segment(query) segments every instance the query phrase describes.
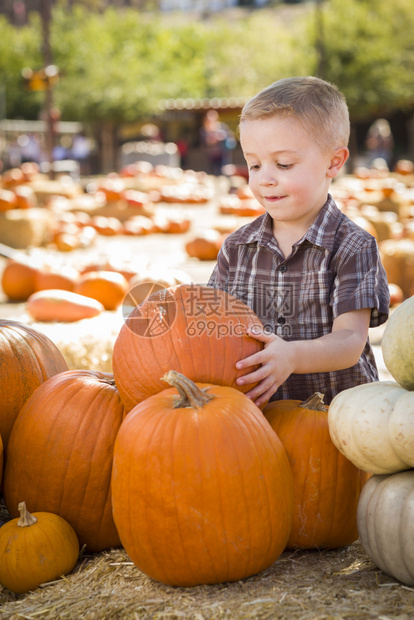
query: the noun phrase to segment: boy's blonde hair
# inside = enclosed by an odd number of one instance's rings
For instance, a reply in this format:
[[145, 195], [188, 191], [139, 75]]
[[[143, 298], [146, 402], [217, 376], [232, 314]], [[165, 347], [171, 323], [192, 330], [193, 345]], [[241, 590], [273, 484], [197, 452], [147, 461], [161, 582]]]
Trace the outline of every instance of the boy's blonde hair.
[[261, 91], [244, 105], [240, 117], [240, 123], [246, 120], [266, 119], [278, 115], [293, 115], [313, 137], [320, 148], [324, 150], [334, 149], [348, 145], [350, 132], [350, 123], [348, 109], [345, 98], [336, 86], [319, 78], [308, 76], [300, 76], [281, 79]]

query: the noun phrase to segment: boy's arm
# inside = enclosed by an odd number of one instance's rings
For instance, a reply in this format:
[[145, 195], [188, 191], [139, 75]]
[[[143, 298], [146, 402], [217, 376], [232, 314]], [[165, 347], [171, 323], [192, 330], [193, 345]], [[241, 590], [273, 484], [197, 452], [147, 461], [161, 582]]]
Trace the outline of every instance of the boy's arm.
[[254, 365], [261, 365], [258, 369], [237, 380], [238, 386], [246, 383], [259, 382], [256, 387], [245, 394], [259, 406], [267, 402], [280, 386], [292, 373], [303, 374], [334, 371], [351, 367], [357, 363], [366, 343], [370, 321], [371, 312], [370, 308], [348, 312], [340, 315], [334, 320], [332, 332], [314, 340], [294, 341], [286, 341], [275, 335], [269, 335], [263, 332], [249, 332], [249, 335], [264, 343], [264, 350], [240, 361], [236, 365], [237, 369], [247, 369]]

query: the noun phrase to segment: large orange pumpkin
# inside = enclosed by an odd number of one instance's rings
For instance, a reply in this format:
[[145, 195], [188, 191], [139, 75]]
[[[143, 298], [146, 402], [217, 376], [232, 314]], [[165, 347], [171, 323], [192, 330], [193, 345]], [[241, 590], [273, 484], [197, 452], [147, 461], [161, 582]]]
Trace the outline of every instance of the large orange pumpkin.
[[235, 370], [236, 362], [262, 349], [262, 343], [246, 335], [248, 327], [261, 325], [260, 320], [250, 308], [234, 297], [220, 290], [196, 284], [183, 284], [157, 291], [132, 310], [121, 329], [114, 344], [112, 361], [115, 380], [127, 412], [136, 404], [165, 388], [161, 376], [171, 369], [180, 372], [194, 381], [232, 386], [246, 393], [253, 385], [235, 386], [236, 379], [246, 372]]
[[68, 370], [68, 366], [60, 351], [48, 337], [27, 325], [11, 320], [0, 320], [0, 435], [2, 436], [5, 453], [10, 433], [15, 420], [25, 402], [39, 385], [52, 376]]
[[75, 370], [61, 373], [42, 384], [23, 407], [11, 433], [3, 480], [5, 502], [10, 515], [15, 516], [19, 498], [24, 497], [33, 511], [53, 512], [68, 521], [77, 534], [81, 545], [86, 543], [88, 551], [98, 551], [119, 545], [119, 539], [112, 517], [110, 489], [110, 482], [114, 441], [124, 414], [123, 408], [111, 374], [95, 371]]
[[124, 419], [115, 443], [112, 485], [114, 519], [123, 545], [134, 563], [146, 574], [166, 584], [184, 586], [239, 580], [265, 569], [275, 562], [285, 547], [291, 526], [293, 487], [291, 470], [282, 444], [254, 403], [235, 388], [194, 383], [179, 373], [170, 371], [164, 379], [176, 387], [166, 389], [136, 406]]
[[270, 402], [264, 409], [264, 414], [281, 441], [287, 453], [293, 473], [294, 485], [294, 505], [292, 529], [288, 542], [289, 548], [314, 548], [319, 547], [334, 548], [350, 544], [358, 538], [356, 519], [358, 501], [361, 490], [369, 475], [356, 467], [338, 451], [330, 438], [328, 424], [328, 408], [323, 405], [323, 398], [317, 393], [302, 403], [298, 400], [283, 400]]
[[3, 444], [1, 436], [0, 437], [0, 488], [1, 488], [3, 472]]

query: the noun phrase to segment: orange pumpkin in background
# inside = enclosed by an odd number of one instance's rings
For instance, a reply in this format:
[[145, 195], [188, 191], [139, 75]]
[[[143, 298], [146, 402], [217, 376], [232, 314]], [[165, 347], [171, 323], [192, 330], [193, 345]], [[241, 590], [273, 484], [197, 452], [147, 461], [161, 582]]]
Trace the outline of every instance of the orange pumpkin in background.
[[128, 281], [121, 273], [114, 271], [90, 271], [84, 273], [79, 277], [74, 286], [74, 292], [94, 299], [100, 302], [106, 310], [116, 310], [122, 302], [128, 289]]
[[26, 303], [26, 310], [31, 317], [36, 321], [41, 322], [73, 322], [98, 316], [105, 310], [103, 305], [95, 299], [69, 291], [58, 289], [48, 289], [33, 293], [28, 299]]
[[1, 283], [2, 289], [8, 300], [13, 302], [24, 301], [35, 291], [35, 281], [37, 270], [25, 262], [9, 259], [6, 263], [1, 276]]
[[2, 439], [0, 434], [0, 489], [2, 484], [3, 470], [3, 464], [4, 456], [3, 454], [4, 452]]
[[200, 231], [187, 241], [185, 248], [187, 254], [192, 257], [202, 260], [216, 260], [219, 251], [223, 241], [223, 236], [216, 229], [205, 229], [204, 231]]
[[4, 212], [13, 209], [17, 208], [18, 206], [17, 198], [14, 192], [8, 189], [0, 189], [0, 212]]
[[50, 265], [46, 265], [37, 270], [35, 276], [35, 291], [57, 289], [69, 291], [73, 291], [78, 277], [79, 277], [79, 271], [74, 267], [69, 265], [61, 266], [57, 268]]
[[38, 203], [36, 195], [34, 191], [30, 186], [26, 185], [20, 185], [13, 189], [16, 196], [17, 204], [17, 208], [26, 209], [32, 208], [36, 207]]

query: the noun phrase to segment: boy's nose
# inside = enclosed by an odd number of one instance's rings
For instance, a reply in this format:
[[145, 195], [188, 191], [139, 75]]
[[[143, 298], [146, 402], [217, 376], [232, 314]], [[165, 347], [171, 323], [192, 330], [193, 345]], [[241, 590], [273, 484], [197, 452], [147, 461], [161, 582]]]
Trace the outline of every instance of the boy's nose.
[[260, 184], [265, 186], [272, 185], [276, 185], [277, 183], [277, 178], [275, 174], [273, 174], [271, 170], [267, 170], [263, 169], [262, 168], [260, 180]]

